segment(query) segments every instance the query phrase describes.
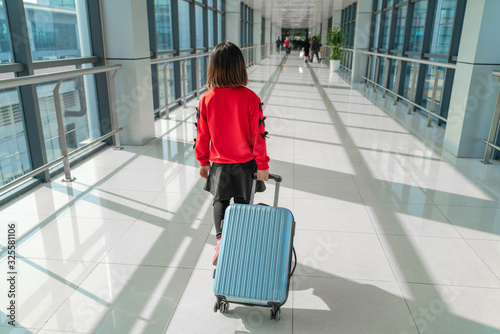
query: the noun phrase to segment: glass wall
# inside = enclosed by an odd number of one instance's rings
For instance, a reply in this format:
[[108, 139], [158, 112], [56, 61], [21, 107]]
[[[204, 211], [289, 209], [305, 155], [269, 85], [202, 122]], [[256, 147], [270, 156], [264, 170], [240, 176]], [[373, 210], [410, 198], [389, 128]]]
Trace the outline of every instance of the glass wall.
[[249, 46], [253, 45], [253, 10], [249, 7], [243, 3], [241, 3], [240, 13], [241, 17], [240, 22], [240, 31], [241, 45], [242, 47]]
[[[217, 44], [225, 39], [225, 0], [154, 0], [154, 5], [156, 24], [156, 45], [151, 45], [151, 50], [155, 53], [157, 58], [173, 57], [208, 52]], [[196, 90], [196, 61], [192, 60], [171, 62], [166, 69], [169, 105], [179, 102], [184, 90], [190, 95]], [[153, 79], [155, 105], [158, 109], [165, 106], [164, 89], [164, 65], [152, 66], [157, 75]], [[199, 61], [200, 69], [199, 77], [201, 86], [205, 85], [206, 75], [206, 66], [207, 56]], [[183, 69], [186, 79], [182, 81]], [[176, 15], [172, 16], [174, 11]]]
[[[354, 3], [343, 10], [342, 9], [341, 24], [342, 29], [345, 34], [344, 47], [348, 48], [352, 48], [354, 43], [355, 29], [356, 23], [357, 3]], [[351, 70], [352, 66], [352, 59], [348, 57], [346, 59], [342, 59], [342, 64]]]
[[[371, 32], [370, 51], [379, 53], [440, 62], [455, 63], [457, 55], [465, 6], [465, 0], [410, 0], [406, 1], [374, 0]], [[429, 109], [436, 73], [433, 66], [421, 65], [412, 66], [410, 62], [403, 62], [400, 81], [396, 83], [397, 63], [393, 60], [388, 63], [380, 60], [378, 83], [384, 85], [384, 67], [390, 64], [386, 86], [409, 99], [411, 84], [415, 76], [416, 81], [415, 94], [415, 102]], [[451, 89], [453, 71], [438, 67], [438, 84], [435, 111], [446, 118]], [[376, 66], [372, 63], [371, 79], [374, 80]]]
[[[100, 31], [99, 25], [92, 27], [88, 11], [88, 4], [86, 0], [24, 0], [19, 2], [21, 13], [15, 8], [7, 8], [4, 1], [0, 1], [0, 79], [18, 77], [93, 67], [99, 60], [92, 49], [91, 28]], [[36, 85], [36, 89], [26, 86], [14, 89], [0, 90], [0, 186], [32, 170], [61, 157], [60, 142], [55, 111], [55, 98], [53, 92], [57, 82], [49, 82]], [[102, 135], [101, 120], [110, 111], [98, 110], [98, 97], [96, 93], [96, 79], [94, 75], [63, 80], [59, 90], [67, 144], [69, 152], [88, 143]], [[28, 39], [23, 41], [25, 48], [11, 48], [12, 36], [22, 36], [25, 30], [28, 34]], [[102, 49], [102, 39], [93, 43]]]
[[72, 58], [92, 55], [92, 51], [90, 45], [90, 39], [86, 1], [76, 0], [61, 1], [63, 0], [49, 2], [40, 0], [23, 0], [28, 28], [28, 32], [33, 60], [48, 60]]
[[5, 7], [2, 0], [0, 2], [0, 63], [9, 63], [13, 62], [13, 57], [10, 37], [9, 26], [7, 21]]
[[346, 38], [344, 42], [344, 46], [348, 48], [353, 48], [354, 39], [355, 27], [357, 7], [357, 3], [354, 3], [343, 10], [342, 11], [341, 22], [341, 26], [343, 30], [346, 35]]
[[157, 51], [167, 51], [173, 49], [172, 32], [171, 11], [171, 7], [170, 0], [155, 0], [155, 9], [156, 31], [156, 35]]

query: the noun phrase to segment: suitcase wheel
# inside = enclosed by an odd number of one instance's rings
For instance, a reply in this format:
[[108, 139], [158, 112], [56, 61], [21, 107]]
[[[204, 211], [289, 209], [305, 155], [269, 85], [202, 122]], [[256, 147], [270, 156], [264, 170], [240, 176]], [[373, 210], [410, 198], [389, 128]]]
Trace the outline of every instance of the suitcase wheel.
[[223, 301], [220, 306], [220, 312], [223, 314], [227, 314], [229, 310], [229, 303], [225, 301]]
[[217, 300], [214, 305], [214, 312], [217, 312], [220, 306], [220, 304], [219, 300]]
[[217, 312], [219, 309], [222, 314], [227, 314], [229, 310], [229, 306], [230, 304], [226, 301], [218, 299], [217, 300], [214, 305], [214, 312]]
[[274, 309], [276, 308], [272, 308], [270, 311], [270, 318], [271, 320], [275, 320], [279, 321], [281, 318], [281, 310], [280, 308]]

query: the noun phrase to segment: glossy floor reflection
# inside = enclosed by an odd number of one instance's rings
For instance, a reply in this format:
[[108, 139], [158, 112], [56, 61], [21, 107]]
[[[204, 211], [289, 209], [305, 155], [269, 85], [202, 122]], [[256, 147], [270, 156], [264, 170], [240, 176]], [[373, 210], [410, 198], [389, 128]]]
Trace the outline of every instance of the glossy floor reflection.
[[[77, 180], [70, 184], [56, 181], [43, 185], [0, 208], [1, 223], [16, 222], [18, 253], [18, 328], [13, 329], [6, 324], [5, 309], [1, 309], [0, 333], [327, 333], [378, 334], [441, 333], [500, 333], [500, 163], [485, 167], [476, 159], [456, 159], [442, 148], [443, 128], [425, 128], [425, 118], [417, 114], [407, 115], [407, 109], [361, 85], [351, 86], [342, 76], [319, 63], [306, 64], [294, 53], [288, 57], [274, 55], [249, 69], [249, 87], [264, 100], [271, 171], [284, 176], [279, 204], [292, 210], [297, 221], [295, 244], [299, 261], [281, 321], [270, 321], [267, 309], [232, 305], [228, 315], [213, 312], [214, 298], [211, 260], [215, 245], [211, 197], [203, 188], [193, 150], [195, 100], [188, 103], [189, 108], [172, 111], [170, 120], [158, 119], [155, 124], [156, 138], [142, 147], [127, 147], [122, 152], [107, 148], [72, 170]], [[0, 229], [0, 273], [6, 274], [6, 228]], [[271, 202], [275, 185], [269, 184], [267, 192], [257, 195], [257, 202]], [[1, 290], [2, 306], [6, 296]]]

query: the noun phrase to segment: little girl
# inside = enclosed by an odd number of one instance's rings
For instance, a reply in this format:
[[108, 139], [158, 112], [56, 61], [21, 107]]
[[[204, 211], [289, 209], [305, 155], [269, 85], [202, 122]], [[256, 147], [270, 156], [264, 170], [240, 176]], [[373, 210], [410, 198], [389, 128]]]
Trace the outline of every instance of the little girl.
[[231, 42], [224, 42], [217, 45], [211, 53], [207, 74], [207, 86], [210, 90], [204, 95], [200, 102], [198, 111], [197, 134], [195, 145], [196, 158], [200, 163], [199, 173], [202, 178], [207, 179], [204, 189], [214, 195], [213, 204], [217, 243], [213, 264], [216, 266], [225, 210], [229, 205], [230, 199], [234, 197], [234, 202], [248, 204], [250, 199], [252, 176], [256, 170], [258, 179], [256, 190], [260, 192], [266, 190], [263, 182], [268, 180], [269, 169], [267, 152], [265, 139], [267, 134], [264, 123], [265, 118], [262, 112], [260, 99], [255, 93], [246, 87], [248, 80], [244, 58], [239, 48]]

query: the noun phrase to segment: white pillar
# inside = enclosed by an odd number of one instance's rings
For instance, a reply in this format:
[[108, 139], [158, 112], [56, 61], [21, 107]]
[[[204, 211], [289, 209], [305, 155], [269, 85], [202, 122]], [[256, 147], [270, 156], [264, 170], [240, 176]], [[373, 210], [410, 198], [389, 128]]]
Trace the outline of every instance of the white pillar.
[[276, 53], [276, 43], [275, 43], [279, 36], [280, 40], [281, 38], [281, 34], [279, 33], [277, 28], [275, 24], [274, 23], [271, 27], [270, 41], [271, 45], [271, 53]]
[[225, 8], [226, 8], [225, 14], [226, 22], [226, 40], [232, 42], [238, 46], [242, 45], [240, 43], [241, 39], [240, 34], [240, 21], [241, 17], [240, 10], [240, 0], [226, 0]]
[[266, 53], [265, 51], [266, 56], [269, 56], [273, 51], [273, 49], [271, 48], [275, 40], [271, 40], [271, 20], [266, 18], [265, 26], [264, 31], [264, 40]]
[[[262, 18], [261, 11], [259, 10], [254, 10], [253, 13], [253, 45], [256, 46], [261, 45], [262, 23]], [[261, 48], [259, 47], [254, 49], [255, 60], [255, 64], [258, 65], [261, 63]]]
[[123, 68], [117, 72], [115, 79], [117, 108], [119, 121], [119, 126], [125, 128], [121, 133], [121, 143], [127, 145], [143, 145], [154, 138], [154, 113], [152, 87], [147, 10], [144, 1], [128, 0], [107, 0], [101, 2], [104, 40], [107, 64], [122, 64]]
[[456, 157], [480, 158], [484, 156], [485, 146], [482, 140], [488, 137], [490, 127], [499, 89], [498, 80], [491, 75], [491, 71], [499, 69], [500, 63], [500, 33], [500, 21], [497, 16], [500, 11], [500, 0], [475, 0], [467, 2], [456, 68], [451, 96], [449, 111], [443, 146]]
[[358, 0], [355, 27], [355, 33], [353, 45], [354, 54], [352, 66], [351, 79], [352, 83], [358, 83], [362, 82], [363, 66], [363, 55], [357, 51], [366, 51], [369, 49], [370, 33], [370, 29], [372, 16], [373, 4], [373, 0]]

